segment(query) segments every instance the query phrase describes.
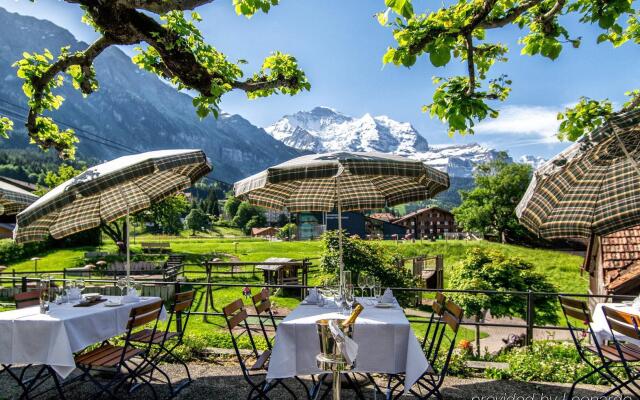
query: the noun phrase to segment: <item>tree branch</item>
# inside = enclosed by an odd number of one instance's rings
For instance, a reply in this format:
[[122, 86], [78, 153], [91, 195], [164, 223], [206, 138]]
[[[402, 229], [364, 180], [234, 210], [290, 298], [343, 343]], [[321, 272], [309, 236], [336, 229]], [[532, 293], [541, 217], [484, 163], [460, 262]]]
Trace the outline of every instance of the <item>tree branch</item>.
[[501, 18], [493, 19], [486, 20], [481, 22], [477, 27], [485, 29], [491, 29], [504, 27], [506, 25], [511, 23], [521, 15], [528, 10], [533, 7], [541, 3], [544, 0], [530, 0], [521, 4], [520, 6], [514, 7], [507, 12], [505, 16]]
[[[40, 76], [31, 80], [33, 87], [33, 102], [37, 104], [41, 101], [46, 87], [59, 73], [63, 72], [72, 65], [80, 65], [84, 69], [90, 67], [96, 57], [103, 51], [114, 43], [111, 39], [106, 36], [102, 36], [83, 51], [79, 51], [64, 57], [60, 58], [54, 63]], [[37, 144], [46, 148], [54, 145], [37, 137], [37, 133], [36, 120], [39, 114], [40, 110], [30, 107], [26, 125], [30, 138], [34, 140]], [[91, 91], [86, 86], [81, 89]]]
[[466, 48], [467, 52], [467, 63], [469, 78], [469, 86], [467, 90], [467, 95], [470, 96], [474, 94], [475, 88], [475, 74], [474, 53], [473, 40], [471, 32], [467, 32], [465, 35]]
[[164, 14], [170, 11], [178, 11], [193, 10], [198, 7], [213, 2], [213, 0], [118, 0], [119, 3], [126, 7], [144, 10], [159, 14]]
[[544, 22], [546, 22], [550, 21], [553, 18], [561, 11], [565, 4], [566, 0], [557, 0], [557, 1], [551, 9], [541, 17]]

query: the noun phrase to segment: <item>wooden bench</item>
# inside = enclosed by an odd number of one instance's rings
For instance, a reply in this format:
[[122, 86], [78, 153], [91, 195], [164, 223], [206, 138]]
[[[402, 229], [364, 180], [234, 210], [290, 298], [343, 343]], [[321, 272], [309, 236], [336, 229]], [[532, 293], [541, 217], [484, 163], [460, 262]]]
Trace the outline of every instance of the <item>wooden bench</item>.
[[163, 277], [164, 281], [168, 281], [171, 282], [176, 281], [177, 276], [179, 275], [182, 270], [183, 266], [183, 261], [184, 257], [181, 255], [172, 254], [169, 257], [163, 269]]
[[142, 242], [141, 245], [143, 253], [153, 254], [157, 254], [164, 253], [170, 251], [170, 243], [166, 242]]

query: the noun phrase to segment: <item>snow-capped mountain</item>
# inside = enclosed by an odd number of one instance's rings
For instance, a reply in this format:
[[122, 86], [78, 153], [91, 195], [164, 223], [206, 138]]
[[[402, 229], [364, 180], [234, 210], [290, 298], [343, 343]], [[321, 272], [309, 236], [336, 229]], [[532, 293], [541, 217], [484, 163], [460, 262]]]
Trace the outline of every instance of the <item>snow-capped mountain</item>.
[[427, 141], [408, 123], [397, 122], [385, 116], [374, 116], [367, 114], [359, 118], [350, 117], [327, 107], [317, 107], [309, 111], [302, 111], [294, 114], [285, 116], [265, 130], [275, 138], [292, 147], [315, 152], [325, 152], [345, 150], [352, 151], [370, 151], [391, 152], [401, 154], [405, 154], [428, 150]]
[[478, 144], [456, 145], [428, 145], [427, 140], [409, 123], [396, 121], [386, 116], [373, 116], [366, 114], [359, 118], [348, 116], [327, 107], [317, 107], [309, 111], [302, 111], [284, 117], [265, 129], [271, 136], [289, 146], [314, 152], [347, 151], [374, 151], [397, 154], [424, 161], [427, 164], [447, 172], [453, 177], [470, 177], [476, 164], [486, 162], [495, 158], [498, 152]]
[[525, 164], [531, 165], [534, 171], [538, 169], [540, 167], [545, 163], [548, 161], [544, 158], [539, 156], [528, 155], [524, 155], [520, 157], [519, 162]]

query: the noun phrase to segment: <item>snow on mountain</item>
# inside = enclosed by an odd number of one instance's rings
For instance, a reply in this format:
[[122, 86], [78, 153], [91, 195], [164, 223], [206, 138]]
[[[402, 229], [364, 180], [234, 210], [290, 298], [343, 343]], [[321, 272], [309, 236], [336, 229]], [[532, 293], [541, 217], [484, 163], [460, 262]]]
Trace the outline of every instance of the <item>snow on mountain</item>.
[[525, 164], [531, 165], [534, 171], [538, 169], [540, 167], [545, 163], [548, 161], [544, 158], [539, 156], [529, 155], [524, 155], [520, 157], [519, 162]]
[[309, 111], [302, 111], [294, 114], [285, 116], [265, 130], [275, 138], [292, 147], [315, 152], [325, 152], [345, 150], [352, 151], [372, 151], [391, 152], [407, 155], [416, 151], [426, 151], [428, 147], [427, 141], [408, 123], [397, 122], [385, 116], [374, 116], [367, 114], [359, 118], [350, 117], [327, 107], [317, 107]]
[[375, 151], [396, 154], [424, 161], [427, 164], [447, 172], [453, 177], [470, 177], [476, 164], [486, 162], [495, 158], [499, 152], [477, 144], [457, 145], [428, 145], [427, 140], [409, 123], [396, 121], [386, 116], [373, 116], [368, 113], [359, 118], [349, 116], [327, 107], [317, 107], [309, 111], [302, 111], [291, 115], [287, 115], [265, 129], [271, 136], [289, 146], [318, 153], [336, 151]]

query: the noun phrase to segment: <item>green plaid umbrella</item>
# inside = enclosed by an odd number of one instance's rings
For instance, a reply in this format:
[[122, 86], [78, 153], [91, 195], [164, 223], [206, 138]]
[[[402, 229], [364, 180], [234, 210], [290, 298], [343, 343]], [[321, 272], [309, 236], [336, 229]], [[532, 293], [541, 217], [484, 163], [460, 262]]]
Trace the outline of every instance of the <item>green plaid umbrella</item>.
[[3, 181], [0, 181], [0, 215], [14, 215], [21, 211], [37, 200], [37, 196], [23, 189]]
[[[269, 208], [285, 209], [290, 212], [338, 210], [338, 219], [339, 231], [342, 232], [341, 216], [342, 210], [357, 210], [376, 209], [408, 202], [428, 199], [449, 187], [449, 178], [447, 174], [427, 166], [422, 162], [398, 156], [380, 153], [336, 152], [303, 156], [278, 165], [240, 181], [235, 184], [235, 194], [253, 204]], [[342, 236], [339, 234], [341, 277], [343, 272], [342, 251]]]
[[[43, 240], [50, 235], [57, 239], [82, 231], [97, 227], [103, 223], [110, 222], [122, 217], [130, 214], [147, 208], [166, 197], [189, 187], [196, 181], [211, 171], [211, 167], [204, 153], [200, 150], [162, 150], [121, 157], [89, 169], [53, 189], [17, 215], [17, 226], [14, 232], [15, 241], [22, 243]], [[129, 260], [129, 252], [127, 247], [127, 257]]]
[[520, 222], [531, 231], [546, 239], [571, 238], [589, 238], [592, 234], [603, 235], [640, 224], [640, 168], [637, 163], [640, 156], [640, 110], [634, 110], [613, 117], [600, 127], [575, 143], [541, 167], [536, 171], [525, 195], [516, 209]]

